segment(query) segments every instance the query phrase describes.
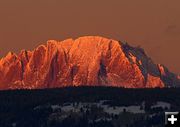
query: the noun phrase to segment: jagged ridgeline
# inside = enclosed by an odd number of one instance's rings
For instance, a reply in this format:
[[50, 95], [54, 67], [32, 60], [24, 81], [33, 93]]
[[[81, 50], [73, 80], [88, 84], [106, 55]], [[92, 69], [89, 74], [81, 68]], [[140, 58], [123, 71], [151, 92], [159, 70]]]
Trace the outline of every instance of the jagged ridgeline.
[[130, 88], [152, 88], [157, 87], [178, 86], [180, 82], [179, 76], [169, 72], [167, 68], [160, 64], [157, 65], [147, 56], [142, 48], [134, 47], [131, 46], [126, 43], [124, 43], [114, 40], [96, 36], [84, 36], [86, 37], [81, 37], [75, 40], [69, 39], [62, 41], [49, 40], [46, 44], [39, 46], [32, 51], [23, 50], [18, 54], [10, 52], [4, 57], [0, 61], [0, 89], [21, 89], [26, 88], [30, 89], [43, 88], [50, 88], [72, 86], [110, 86]]

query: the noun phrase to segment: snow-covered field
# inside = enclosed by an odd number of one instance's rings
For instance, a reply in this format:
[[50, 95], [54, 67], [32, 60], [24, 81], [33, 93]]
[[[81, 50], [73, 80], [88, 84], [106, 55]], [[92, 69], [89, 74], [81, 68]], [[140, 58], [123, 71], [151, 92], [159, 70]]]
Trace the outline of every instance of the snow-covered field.
[[107, 100], [101, 100], [100, 102], [96, 103], [66, 103], [63, 105], [51, 105], [51, 107], [53, 110], [54, 111], [60, 109], [65, 112], [80, 112], [81, 108], [82, 109], [85, 111], [91, 107], [92, 106], [96, 106], [103, 109], [104, 111], [105, 112], [109, 114], [119, 114], [125, 111], [127, 112], [136, 113], [134, 114], [139, 113], [144, 113], [146, 112], [142, 109], [139, 108], [142, 106], [136, 106], [134, 105], [125, 107], [125, 106], [118, 107], [118, 106], [113, 107], [108, 105], [104, 105], [103, 103]]
[[[90, 109], [90, 107], [95, 106], [99, 108], [102, 108], [104, 112], [108, 113], [109, 114], [117, 115], [123, 112], [128, 112], [136, 114], [139, 113], [145, 113], [144, 106], [144, 102], [140, 105], [123, 106], [113, 106], [113, 107], [109, 105], [103, 103], [109, 100], [101, 100], [101, 101], [94, 103], [80, 103], [82, 102], [78, 103], [77, 102], [73, 103], [65, 103], [62, 105], [51, 105], [51, 107], [54, 112], [58, 110], [60, 110], [64, 112], [80, 112], [83, 108], [83, 111], [86, 111]], [[155, 104], [151, 106], [151, 108], [155, 108], [160, 107], [164, 109], [166, 108], [170, 109], [171, 106], [172, 105], [166, 102], [162, 102], [160, 101]], [[37, 107], [35, 109], [39, 108], [41, 107]]]
[[155, 105], [151, 106], [151, 108], [155, 108], [162, 107], [163, 109], [167, 108], [170, 109], [171, 108], [171, 104], [166, 102], [158, 101]]

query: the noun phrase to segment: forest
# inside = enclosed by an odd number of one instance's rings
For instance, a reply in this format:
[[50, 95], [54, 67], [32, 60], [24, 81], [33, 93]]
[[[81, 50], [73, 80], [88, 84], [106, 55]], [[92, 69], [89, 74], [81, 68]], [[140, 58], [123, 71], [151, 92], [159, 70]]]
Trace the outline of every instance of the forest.
[[[159, 126], [161, 126], [163, 122], [164, 112], [165, 110], [160, 108], [150, 109], [151, 105], [159, 101], [167, 102], [171, 104], [171, 108], [167, 111], [180, 111], [180, 88], [171, 88], [139, 89], [129, 89], [110, 87], [85, 87], [73, 87], [50, 89], [28, 90], [14, 90], [0, 91], [0, 126], [5, 127], [22, 127], [20, 126], [33, 127], [39, 126], [46, 127], [78, 127], [83, 125], [86, 126], [92, 126], [96, 127], [101, 126], [113, 127], [124, 126], [140, 126], [144, 125], [146, 126], [150, 126], [155, 123]], [[88, 110], [84, 111], [81, 108], [81, 113], [78, 114], [73, 112], [69, 113], [67, 118], [60, 122], [57, 121], [57, 118], [51, 117], [53, 113], [62, 115], [62, 111], [57, 111], [53, 112], [49, 106], [54, 105], [62, 105], [65, 103], [81, 103], [85, 102], [92, 103], [100, 101], [101, 100], [109, 100], [104, 103], [113, 106], [121, 106], [140, 105], [145, 101], [145, 109], [146, 113], [142, 115], [143, 114], [134, 114], [123, 111], [123, 114], [115, 115], [111, 116], [111, 122], [106, 120], [96, 123], [88, 123], [89, 119], [99, 118], [99, 116], [107, 116], [108, 119], [110, 117], [102, 111], [102, 109], [96, 106], [92, 107]], [[142, 119], [147, 122], [140, 123], [136, 120], [136, 124], [134, 123], [130, 125], [126, 124], [121, 125], [122, 122], [117, 122], [117, 119], [123, 118], [123, 115], [134, 119]], [[152, 114], [156, 113], [154, 120], [147, 115]], [[41, 106], [42, 108], [34, 110], [37, 106]], [[155, 120], [160, 120], [161, 125]]]

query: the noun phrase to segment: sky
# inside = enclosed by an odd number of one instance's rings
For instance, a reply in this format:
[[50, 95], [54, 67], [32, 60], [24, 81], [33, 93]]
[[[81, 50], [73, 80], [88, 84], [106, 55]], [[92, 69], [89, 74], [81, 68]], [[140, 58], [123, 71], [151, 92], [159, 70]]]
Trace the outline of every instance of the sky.
[[40, 44], [44, 43], [48, 40], [63, 40], [68, 38], [72, 38], [76, 39], [77, 37], [91, 35], [96, 35], [128, 42], [131, 45], [136, 46], [140, 46], [145, 49], [146, 53], [152, 58], [155, 63], [160, 63], [165, 65], [172, 71], [180, 74], [180, 1], [178, 0], [0, 0], [0, 57], [4, 56], [9, 50], [17, 53], [22, 49], [31, 50]]

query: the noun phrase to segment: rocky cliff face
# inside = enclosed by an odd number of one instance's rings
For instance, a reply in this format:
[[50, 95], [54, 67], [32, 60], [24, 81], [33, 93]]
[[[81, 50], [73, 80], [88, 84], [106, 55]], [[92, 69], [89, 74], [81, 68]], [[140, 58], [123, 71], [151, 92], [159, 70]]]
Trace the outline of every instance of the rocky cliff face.
[[146, 55], [143, 49], [136, 47], [132, 47], [127, 44], [113, 40], [101, 37], [93, 36], [88, 36], [86, 37], [81, 37], [75, 40], [71, 39], [66, 40], [60, 42], [52, 40], [48, 41], [46, 45], [41, 45], [32, 51], [22, 50], [18, 55], [10, 52], [5, 57], [0, 60], [0, 89], [17, 89], [26, 88], [30, 89], [43, 88], [49, 88], [71, 86], [86, 86], [84, 85], [93, 86], [112, 86], [130, 88], [152, 88], [157, 87], [176, 86], [180, 84], [178, 76], [168, 71], [168, 69], [162, 65], [158, 65], [154, 64], [150, 58]]

